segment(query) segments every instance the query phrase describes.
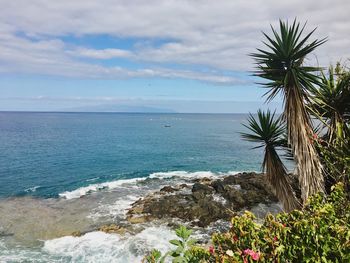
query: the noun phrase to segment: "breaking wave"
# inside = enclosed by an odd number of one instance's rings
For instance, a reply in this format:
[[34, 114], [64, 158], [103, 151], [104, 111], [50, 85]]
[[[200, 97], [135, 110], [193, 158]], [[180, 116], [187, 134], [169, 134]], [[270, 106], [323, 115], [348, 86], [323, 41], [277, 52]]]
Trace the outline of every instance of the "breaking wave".
[[123, 179], [107, 182], [97, 184], [93, 184], [83, 187], [81, 187], [72, 191], [67, 191], [59, 194], [60, 197], [68, 199], [80, 198], [81, 197], [91, 193], [103, 190], [111, 190], [116, 189], [122, 187], [135, 187], [138, 183], [146, 181], [146, 180], [155, 179], [161, 180], [166, 179], [175, 179], [175, 182], [179, 182], [189, 180], [205, 178], [217, 178], [225, 175], [232, 174], [236, 174], [240, 172], [236, 171], [232, 171], [225, 173], [217, 173], [209, 171], [199, 171], [195, 172], [181, 171], [169, 171], [167, 172], [160, 172], [152, 173], [147, 177], [136, 178], [128, 179]]

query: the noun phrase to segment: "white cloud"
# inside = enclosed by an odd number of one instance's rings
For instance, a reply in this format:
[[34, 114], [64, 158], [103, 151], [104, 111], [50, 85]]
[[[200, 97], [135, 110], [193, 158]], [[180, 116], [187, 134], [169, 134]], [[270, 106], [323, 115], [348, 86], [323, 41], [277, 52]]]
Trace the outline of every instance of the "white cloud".
[[[165, 66], [170, 63], [177, 63], [189, 65], [200, 65], [226, 71], [244, 71], [252, 69], [252, 61], [247, 54], [253, 51], [256, 47], [261, 45], [262, 36], [261, 31], [269, 32], [269, 23], [276, 25], [279, 18], [292, 20], [295, 16], [302, 21], [308, 21], [307, 31], [318, 26], [315, 37], [329, 37], [329, 41], [316, 52], [319, 63], [326, 66], [331, 62], [350, 57], [350, 18], [348, 13], [350, 9], [350, 1], [346, 0], [313, 0], [309, 1], [299, 0], [286, 1], [268, 0], [256, 0], [252, 1], [240, 0], [213, 1], [209, 0], [152, 0], [148, 1], [140, 0], [62, 0], [58, 1], [38, 0], [0, 0], [0, 71], [10, 71], [88, 77], [143, 77], [147, 76], [176, 77], [231, 84], [240, 83], [237, 79], [217, 73], [205, 73], [195, 70], [173, 70]], [[68, 35], [78, 36], [91, 35], [109, 35], [113, 37], [140, 39], [130, 50], [119, 47], [110, 47], [102, 49], [79, 46], [73, 46], [62, 41], [61, 37]], [[109, 67], [81, 60], [81, 58], [107, 59], [122, 58], [145, 63], [145, 69], [131, 70], [119, 67]], [[144, 44], [144, 39], [169, 40], [161, 45]], [[27, 36], [18, 36], [18, 31]], [[154, 63], [161, 66], [154, 69]]]
[[33, 41], [7, 33], [2, 33], [0, 36], [0, 72], [34, 73], [45, 74], [69, 77], [90, 78], [105, 78], [109, 79], [122, 78], [149, 77], [180, 78], [191, 79], [221, 84], [227, 84], [234, 85], [239, 83], [244, 85], [244, 82], [233, 77], [220, 75], [219, 73], [213, 74], [184, 70], [172, 70], [164, 68], [149, 68], [135, 69], [131, 70], [117, 66], [109, 67], [80, 61], [74, 58], [77, 56], [105, 59], [114, 57], [131, 56], [131, 52], [119, 50], [102, 50], [98, 51], [86, 49], [77, 49], [72, 56], [72, 50], [65, 50], [65, 45], [61, 40], [57, 39]]
[[130, 57], [132, 56], [132, 52], [125, 50], [112, 48], [97, 50], [98, 49], [78, 48], [67, 52], [73, 56], [88, 57], [86, 58], [101, 59], [124, 58]]

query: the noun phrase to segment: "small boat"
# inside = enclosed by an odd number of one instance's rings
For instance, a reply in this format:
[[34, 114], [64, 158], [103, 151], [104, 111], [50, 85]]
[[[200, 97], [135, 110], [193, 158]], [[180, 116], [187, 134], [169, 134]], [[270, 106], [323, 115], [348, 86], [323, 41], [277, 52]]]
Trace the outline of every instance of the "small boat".
[[164, 125], [165, 128], [170, 128], [172, 126], [170, 125]]

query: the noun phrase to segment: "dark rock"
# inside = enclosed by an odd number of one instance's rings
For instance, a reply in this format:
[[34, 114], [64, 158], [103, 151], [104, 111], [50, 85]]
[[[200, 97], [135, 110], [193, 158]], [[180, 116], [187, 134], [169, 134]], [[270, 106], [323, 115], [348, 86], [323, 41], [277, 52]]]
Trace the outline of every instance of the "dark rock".
[[225, 191], [223, 196], [224, 196], [226, 200], [227, 200], [234, 205], [233, 206], [235, 209], [242, 208], [245, 206], [247, 206], [247, 203], [244, 197], [243, 198], [244, 193], [238, 190], [237, 190], [233, 187], [229, 185], [226, 185], [224, 188]]
[[213, 192], [213, 188], [207, 185], [199, 183], [195, 183], [192, 188], [192, 192], [196, 192], [200, 191], [205, 193], [206, 194], [211, 194]]
[[177, 189], [176, 189], [170, 186], [164, 186], [160, 191], [162, 192], [171, 193], [179, 190]]
[[205, 196], [212, 194], [214, 191], [215, 190], [211, 187], [207, 185], [199, 183], [195, 183], [192, 188], [192, 193], [193, 197], [197, 200], [201, 200], [201, 199], [205, 198]]
[[[170, 186], [164, 187], [157, 193], [150, 194], [142, 199], [135, 202], [129, 210], [127, 214], [128, 221], [132, 223], [143, 223], [158, 218], [178, 218], [196, 225], [204, 227], [220, 219], [229, 220], [233, 212], [241, 211], [243, 209], [248, 209], [260, 203], [268, 204], [277, 201], [268, 185], [264, 176], [260, 174], [250, 173], [244, 173], [240, 174], [227, 176], [220, 180], [205, 179], [201, 181], [197, 179], [192, 181], [193, 185], [190, 193], [186, 193], [177, 190], [189, 186], [185, 184], [174, 187]], [[221, 195], [227, 202], [215, 201], [215, 195]], [[175, 193], [171, 195], [159, 195], [159, 193]]]
[[224, 191], [224, 185], [222, 181], [220, 180], [216, 180], [212, 182], [211, 185], [215, 190], [218, 193], [223, 193]]

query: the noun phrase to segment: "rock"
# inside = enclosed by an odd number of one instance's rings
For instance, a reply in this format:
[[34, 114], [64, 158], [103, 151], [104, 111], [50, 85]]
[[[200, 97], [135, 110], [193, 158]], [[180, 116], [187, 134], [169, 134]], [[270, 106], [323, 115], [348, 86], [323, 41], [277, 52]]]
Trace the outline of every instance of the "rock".
[[128, 222], [130, 222], [132, 224], [138, 224], [148, 222], [150, 221], [151, 217], [142, 215], [140, 216], [133, 216], [127, 217]]
[[210, 178], [206, 177], [199, 179], [199, 183], [209, 185], [212, 181]]
[[126, 233], [126, 229], [122, 227], [115, 224], [111, 224], [109, 225], [105, 225], [101, 226], [98, 230], [106, 233], [113, 233], [123, 235]]
[[211, 187], [205, 184], [199, 183], [195, 183], [192, 187], [192, 192], [196, 192], [200, 191], [205, 193], [206, 194], [210, 194], [212, 193], [214, 189]]
[[132, 213], [142, 213], [144, 209], [144, 208], [143, 204], [138, 205], [134, 206], [129, 210], [129, 212], [132, 211]]
[[206, 195], [212, 194], [214, 190], [213, 188], [205, 184], [197, 183], [195, 183], [192, 187], [192, 193], [193, 197], [197, 200], [199, 200], [203, 199]]
[[244, 207], [247, 206], [247, 203], [243, 196], [243, 193], [232, 186], [228, 185], [223, 189], [225, 190], [224, 195], [225, 199], [229, 201], [231, 203], [231, 207], [236, 210]]
[[76, 231], [72, 233], [71, 236], [75, 237], [79, 237], [83, 235], [80, 231]]
[[205, 198], [205, 196], [213, 193], [214, 189], [211, 187], [207, 185], [199, 183], [195, 183], [192, 188], [192, 193], [193, 197], [197, 200], [201, 200], [201, 199]]
[[[171, 218], [178, 218], [184, 221], [203, 227], [208, 226], [209, 224], [221, 219], [228, 220], [232, 217], [232, 213], [251, 208], [261, 203], [268, 205], [277, 201], [268, 185], [264, 176], [260, 174], [252, 173], [244, 173], [240, 174], [227, 176], [221, 179], [213, 179], [205, 178], [200, 180], [196, 179], [191, 181], [193, 185], [190, 193], [177, 190], [190, 187], [185, 184], [177, 186], [168, 186], [164, 187], [158, 192], [150, 194], [134, 203], [127, 213], [127, 220], [134, 224], [147, 222], [154, 219]], [[225, 201], [214, 198], [216, 194], [220, 195]], [[163, 193], [175, 193], [170, 195]]]
[[174, 192], [179, 190], [177, 189], [176, 189], [171, 186], [165, 186], [159, 191], [169, 193], [173, 193]]
[[220, 180], [216, 180], [212, 182], [211, 185], [215, 190], [218, 193], [223, 193], [224, 191], [224, 185], [222, 181]]

